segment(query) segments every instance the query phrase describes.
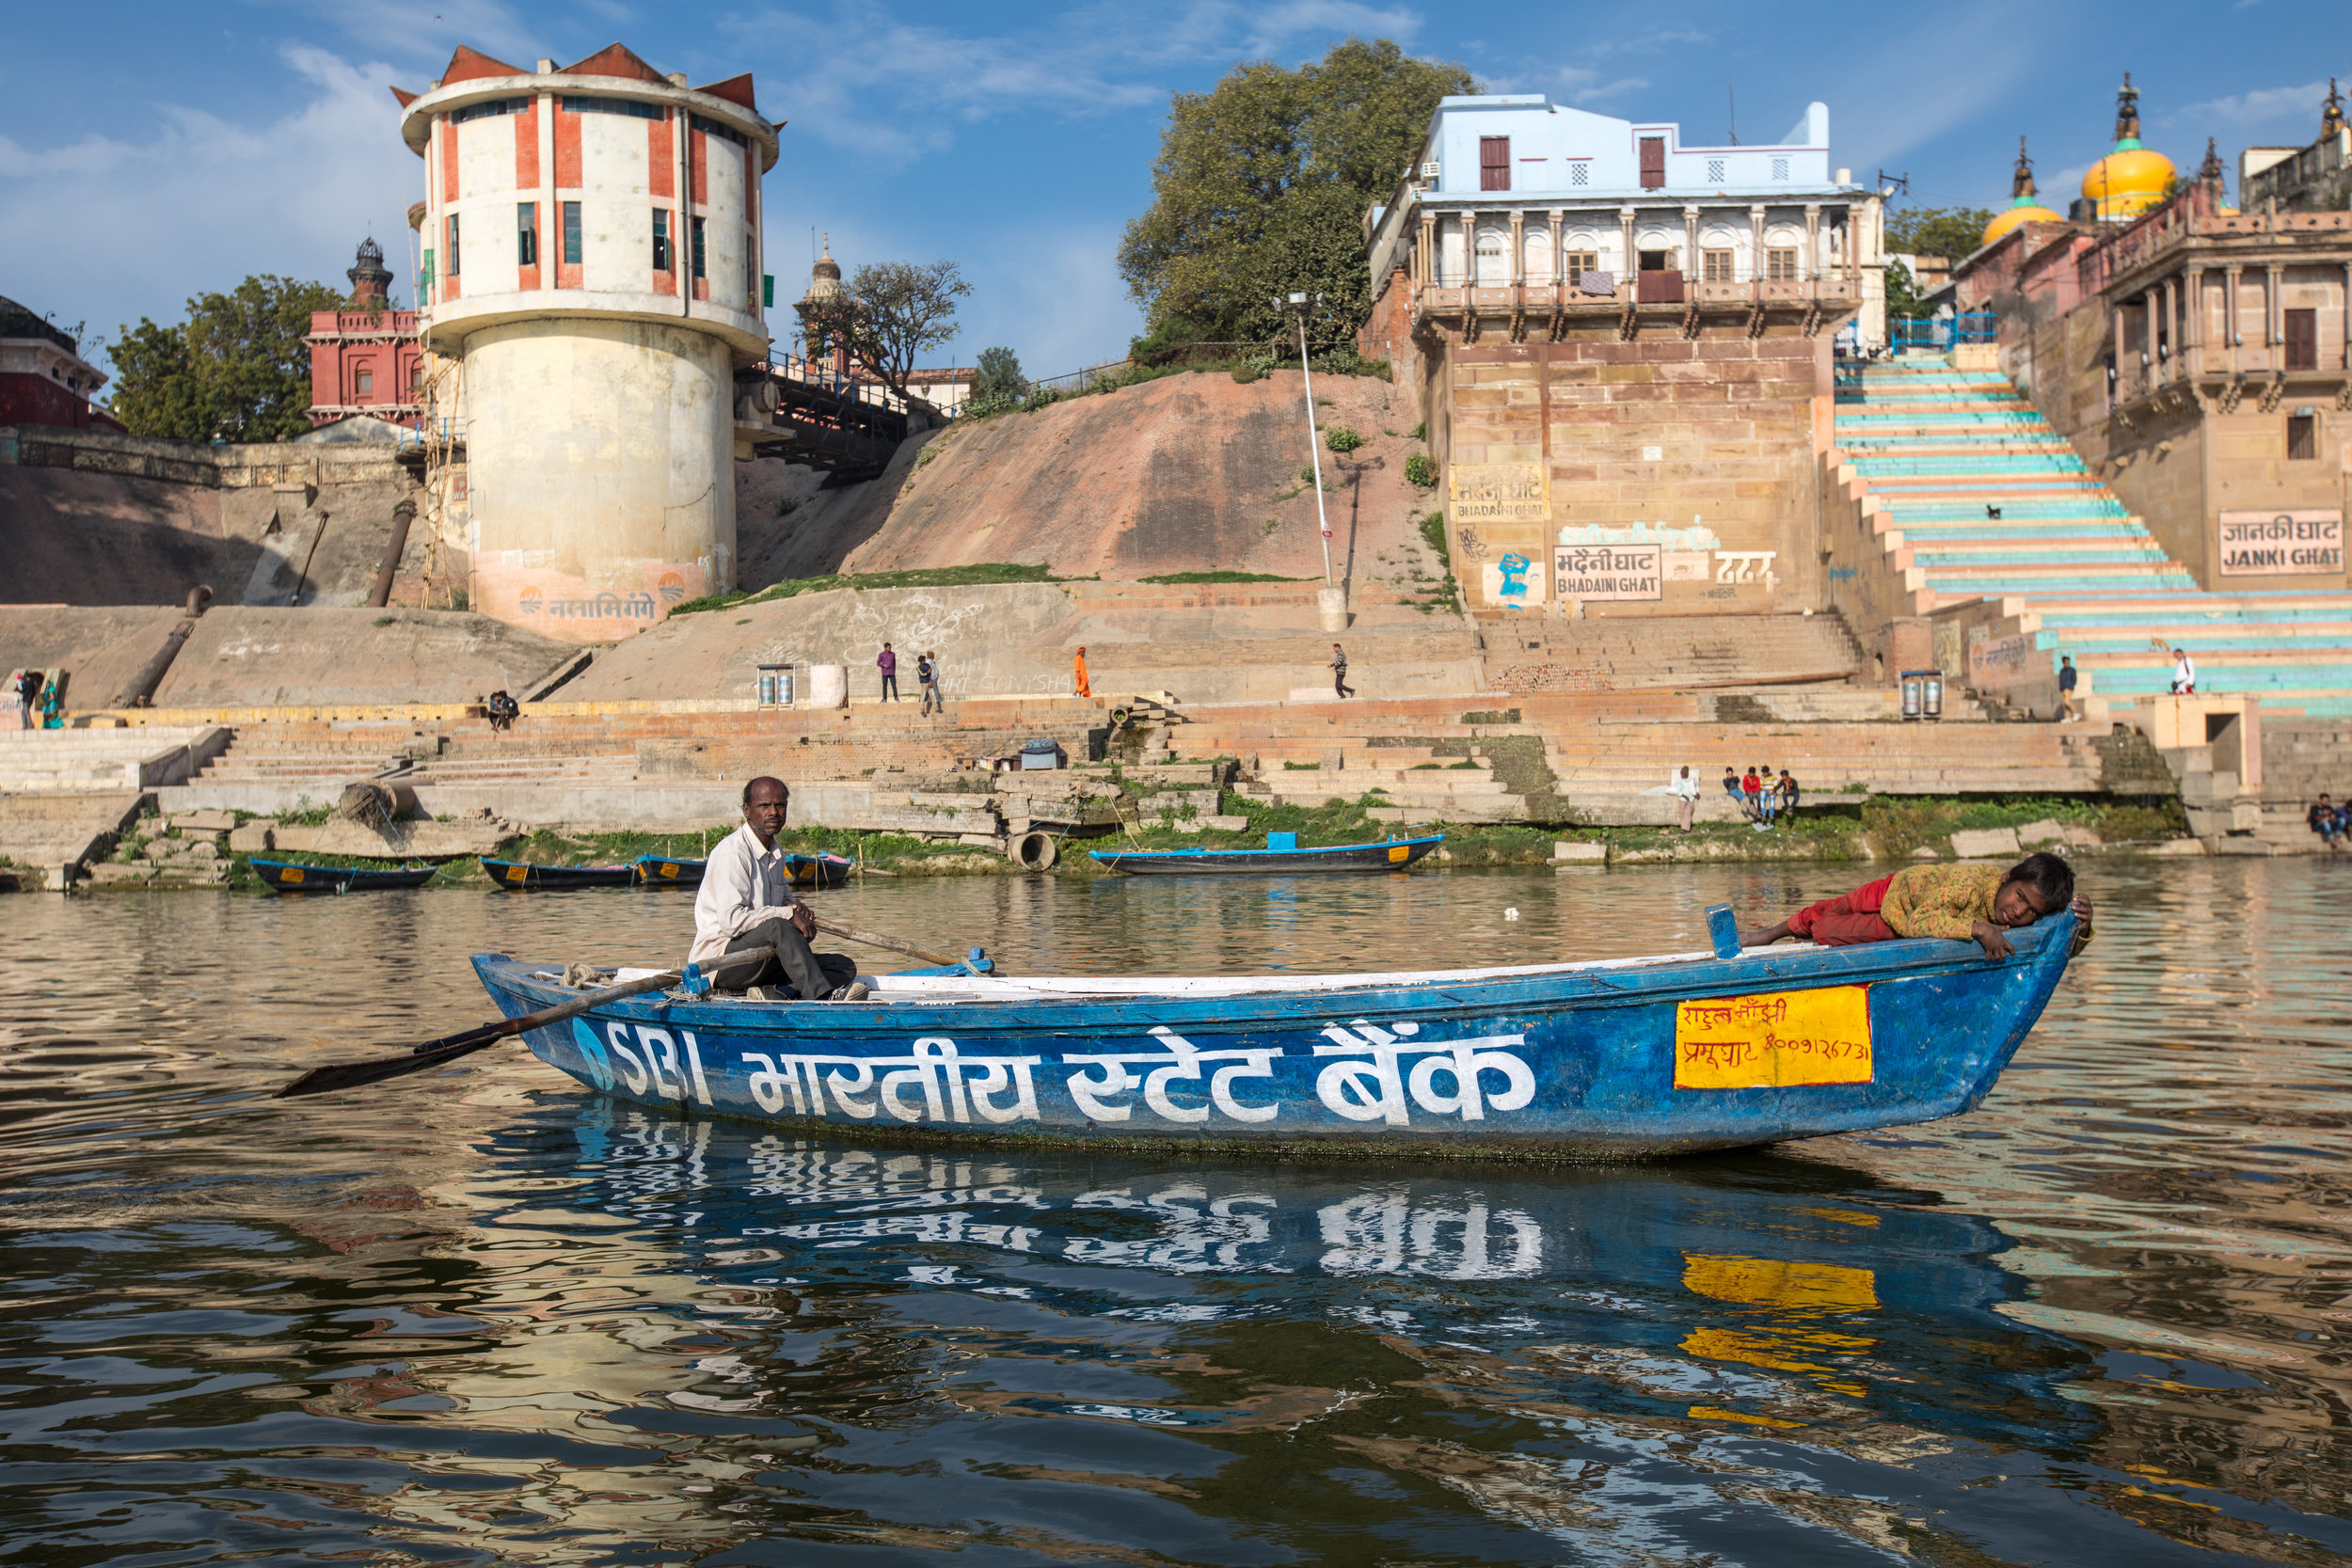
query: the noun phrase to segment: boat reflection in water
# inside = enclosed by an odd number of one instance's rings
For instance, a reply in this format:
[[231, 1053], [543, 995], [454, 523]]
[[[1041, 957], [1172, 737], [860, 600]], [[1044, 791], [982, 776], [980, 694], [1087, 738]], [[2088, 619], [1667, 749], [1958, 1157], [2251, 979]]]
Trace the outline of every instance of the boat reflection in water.
[[[572, 1128], [586, 1185], [571, 1196], [599, 1227], [667, 1228], [715, 1339], [625, 1425], [699, 1434], [694, 1464], [723, 1515], [691, 1528], [665, 1504], [655, 1512], [705, 1544], [738, 1525], [786, 1561], [792, 1541], [1035, 1548], [1041, 1560], [1100, 1547], [1198, 1560], [1350, 1557], [1555, 1554], [1564, 1540], [1647, 1544], [1648, 1560], [1693, 1560], [1737, 1537], [1740, 1562], [1817, 1561], [1822, 1527], [1868, 1542], [1901, 1530], [1994, 1551], [2045, 1530], [2127, 1543], [2141, 1528], [2120, 1514], [2086, 1523], [2015, 1449], [2067, 1454], [2096, 1436], [2098, 1415], [2063, 1394], [2088, 1353], [1995, 1309], [2024, 1291], [1994, 1259], [2009, 1243], [1990, 1225], [1824, 1164], [1768, 1155], [1611, 1168], [1299, 1167], [912, 1151], [797, 1140], [592, 1101]], [[511, 1402], [512, 1376], [438, 1383], [462, 1410], [470, 1389]], [[1988, 1528], [1970, 1482], [2003, 1490], [2007, 1522]], [[545, 1228], [552, 1218], [534, 1195], [516, 1223]]]

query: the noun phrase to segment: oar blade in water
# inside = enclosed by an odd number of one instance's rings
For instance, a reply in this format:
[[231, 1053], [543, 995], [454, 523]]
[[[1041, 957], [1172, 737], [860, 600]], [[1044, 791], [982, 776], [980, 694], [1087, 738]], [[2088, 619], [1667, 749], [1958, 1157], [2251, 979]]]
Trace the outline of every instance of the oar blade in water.
[[404, 1053], [398, 1055], [329, 1065], [310, 1069], [278, 1089], [271, 1098], [287, 1099], [344, 1090], [421, 1071], [427, 1070], [513, 1037], [501, 1032], [485, 1038], [469, 1039], [431, 1051]]

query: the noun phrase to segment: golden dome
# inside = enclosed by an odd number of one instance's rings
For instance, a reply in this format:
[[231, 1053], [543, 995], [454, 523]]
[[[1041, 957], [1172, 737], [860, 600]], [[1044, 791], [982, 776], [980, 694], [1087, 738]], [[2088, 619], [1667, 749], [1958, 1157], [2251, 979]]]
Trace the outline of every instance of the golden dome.
[[1990, 245], [2020, 225], [2030, 222], [2062, 222], [2059, 214], [2028, 198], [2024, 204], [2012, 206], [1997, 214], [1983, 231], [1982, 244]]
[[2115, 150], [2092, 166], [2082, 180], [2082, 196], [2093, 202], [2097, 216], [2104, 218], [2134, 217], [2161, 202], [2175, 178], [2175, 167], [2169, 159], [2133, 141], [2119, 142]]

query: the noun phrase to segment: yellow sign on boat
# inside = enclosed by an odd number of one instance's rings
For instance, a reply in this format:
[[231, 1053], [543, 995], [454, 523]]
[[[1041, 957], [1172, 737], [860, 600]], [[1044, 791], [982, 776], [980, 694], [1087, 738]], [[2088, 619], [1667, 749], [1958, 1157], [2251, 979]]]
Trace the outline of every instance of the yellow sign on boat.
[[1874, 1076], [1867, 986], [1849, 986], [1682, 1002], [1677, 1011], [1674, 1086], [1678, 1089], [1713, 1089], [1869, 1083]]
[[529, 866], [521, 864], [513, 864], [506, 868], [505, 876], [508, 880], [518, 883], [526, 880], [529, 874]]
[[300, 867], [289, 865], [282, 869], [280, 879], [284, 883], [301, 883], [304, 879], [304, 873]]
[[1400, 863], [1407, 860], [1409, 853], [1409, 847], [1401, 844], [1390, 847], [1388, 853], [1388, 859], [1392, 863]]

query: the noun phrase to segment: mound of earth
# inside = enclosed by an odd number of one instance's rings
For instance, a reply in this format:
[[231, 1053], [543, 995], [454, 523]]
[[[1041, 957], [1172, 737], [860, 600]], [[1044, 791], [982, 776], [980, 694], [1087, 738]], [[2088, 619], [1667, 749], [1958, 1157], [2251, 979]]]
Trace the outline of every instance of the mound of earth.
[[[906, 443], [882, 479], [826, 491], [817, 472], [771, 461], [739, 468], [739, 583], [754, 588], [787, 578], [993, 562], [1047, 564], [1057, 576], [1128, 580], [1184, 571], [1245, 571], [1307, 579], [1324, 576], [1314, 490], [1300, 477], [1311, 457], [1300, 374], [1284, 371], [1246, 385], [1222, 372], [1187, 373], [951, 427]], [[1364, 580], [1409, 560], [1421, 542], [1413, 518], [1438, 501], [1405, 480], [1405, 461], [1422, 445], [1410, 436], [1408, 399], [1390, 383], [1372, 377], [1315, 377], [1317, 425], [1352, 431], [1363, 443], [1346, 454], [1321, 449], [1333, 570]]]

